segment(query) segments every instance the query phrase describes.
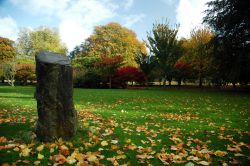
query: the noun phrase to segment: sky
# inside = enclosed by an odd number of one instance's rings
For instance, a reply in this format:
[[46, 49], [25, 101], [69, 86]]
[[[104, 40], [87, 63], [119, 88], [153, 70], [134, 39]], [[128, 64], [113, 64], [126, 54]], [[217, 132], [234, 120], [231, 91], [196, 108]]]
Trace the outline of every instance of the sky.
[[84, 40], [92, 34], [95, 26], [104, 25], [110, 22], [117, 22], [126, 27], [132, 30], [136, 33], [139, 40], [146, 40], [148, 31], [149, 33], [152, 29], [153, 23], [165, 21], [167, 19], [170, 25], [174, 27], [177, 23], [180, 25], [178, 34], [179, 38], [184, 37], [189, 37], [190, 31], [195, 28], [202, 26], [201, 22], [204, 15], [203, 11], [207, 8], [205, 4], [210, 0], [0, 0], [0, 36], [9, 38], [15, 41], [17, 39], [20, 28], [26, 27], [32, 29], [34, 29], [40, 26], [45, 26], [58, 29], [61, 40], [67, 45], [69, 52], [77, 45], [81, 44]]

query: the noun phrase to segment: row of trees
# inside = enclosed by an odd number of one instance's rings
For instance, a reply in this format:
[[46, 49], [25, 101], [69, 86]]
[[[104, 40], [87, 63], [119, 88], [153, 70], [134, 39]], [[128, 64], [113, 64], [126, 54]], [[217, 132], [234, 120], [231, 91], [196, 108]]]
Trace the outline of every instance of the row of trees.
[[[133, 32], [122, 26], [117, 23], [110, 23], [106, 25], [96, 27], [93, 34], [84, 42], [79, 46], [75, 47], [74, 51], [70, 53], [75, 69], [76, 75], [82, 75], [76, 80], [79, 86], [89, 86], [90, 82], [95, 83], [91, 86], [109, 83], [108, 84], [110, 88], [112, 85], [112, 79], [116, 80], [116, 73], [120, 67], [128, 66], [131, 67], [136, 67], [138, 71], [142, 71], [145, 75], [135, 82], [146, 83], [149, 81], [159, 80], [163, 82], [164, 87], [167, 80], [171, 86], [172, 80], [176, 80], [180, 86], [182, 81], [199, 79], [199, 85], [202, 86], [203, 78], [205, 79], [211, 67], [212, 50], [209, 45], [209, 43], [213, 37], [212, 32], [207, 28], [198, 29], [191, 32], [191, 39], [177, 39], [178, 26], [170, 27], [168, 23], [164, 22], [165, 23], [157, 23], [153, 25], [152, 31], [148, 33], [147, 41], [141, 42], [138, 40]], [[150, 51], [148, 53], [146, 48]]]
[[62, 54], [66, 56], [67, 52], [66, 46], [61, 42], [60, 37], [56, 29], [51, 29], [47, 27], [39, 27], [39, 28], [32, 30], [26, 28], [19, 30], [18, 38], [16, 42], [10, 40], [6, 38], [0, 37], [0, 77], [2, 81], [7, 80], [10, 85], [14, 86], [14, 81], [24, 85], [27, 84], [27, 81], [35, 81], [35, 56], [37, 52], [44, 51], [54, 51]]
[[[152, 81], [160, 81], [165, 87], [167, 80], [170, 86], [173, 80], [177, 81], [180, 86], [183, 81], [198, 82], [200, 87], [205, 81], [215, 85], [224, 85], [230, 83], [236, 86], [236, 83], [247, 84], [250, 82], [250, 23], [250, 10], [249, 4], [244, 1], [234, 0], [213, 0], [207, 4], [208, 8], [204, 22], [210, 27], [202, 27], [192, 30], [188, 39], [178, 39], [178, 25], [174, 26], [170, 26], [167, 22], [157, 23], [153, 24], [153, 29], [147, 34], [147, 40], [142, 42], [138, 40], [135, 33], [117, 23], [111, 23], [101, 26], [95, 27], [94, 33], [81, 44], [68, 54], [72, 61], [74, 72], [74, 82], [76, 86], [98, 87], [103, 86], [110, 87], [125, 87], [128, 82], [136, 82], [142, 84], [146, 84]], [[14, 43], [6, 38], [0, 38], [0, 58], [2, 66], [0, 74], [6, 79], [13, 80], [13, 75], [16, 75], [16, 80], [25, 83], [23, 80], [34, 79], [34, 55], [38, 52], [46, 50], [58, 52], [66, 55], [67, 50], [64, 44], [60, 40], [57, 30], [41, 27], [32, 31], [23, 28], [20, 32], [18, 40]]]

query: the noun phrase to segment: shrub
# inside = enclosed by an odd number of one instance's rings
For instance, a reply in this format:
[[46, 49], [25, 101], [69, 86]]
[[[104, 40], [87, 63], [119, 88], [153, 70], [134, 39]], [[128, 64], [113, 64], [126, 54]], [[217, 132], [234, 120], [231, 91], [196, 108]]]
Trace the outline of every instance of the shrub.
[[115, 74], [113, 79], [114, 81], [114, 85], [117, 87], [126, 87], [128, 82], [135, 82], [140, 84], [144, 84], [146, 81], [146, 77], [144, 73], [142, 71], [135, 67], [130, 66], [126, 66], [126, 67], [119, 68]]
[[15, 79], [17, 82], [18, 83], [22, 85], [27, 85], [28, 81], [32, 81], [31, 82], [36, 80], [35, 71], [35, 65], [31, 64], [18, 64], [16, 67], [16, 74]]

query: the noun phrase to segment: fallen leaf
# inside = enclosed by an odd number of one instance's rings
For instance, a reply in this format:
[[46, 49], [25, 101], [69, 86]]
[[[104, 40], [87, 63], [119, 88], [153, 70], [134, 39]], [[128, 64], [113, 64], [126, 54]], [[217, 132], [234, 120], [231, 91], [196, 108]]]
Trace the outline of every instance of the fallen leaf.
[[121, 159], [125, 159], [126, 157], [126, 155], [120, 155], [116, 156], [116, 158], [117, 160]]
[[71, 156], [68, 156], [66, 160], [67, 163], [70, 164], [74, 164], [76, 161], [77, 160], [73, 157]]
[[39, 146], [35, 149], [39, 152], [43, 150], [44, 149], [44, 145], [41, 145]]
[[227, 156], [227, 152], [225, 151], [216, 150], [218, 151], [214, 152], [214, 155], [221, 157], [225, 156], [226, 154]]
[[90, 162], [94, 162], [98, 161], [98, 157], [97, 159], [96, 155], [91, 155], [89, 156], [88, 156], [87, 160]]
[[38, 152], [38, 157], [36, 157], [40, 160], [42, 160], [44, 157], [44, 155], [43, 155], [39, 153]]
[[36, 166], [40, 164], [40, 161], [38, 160], [36, 161], [34, 161], [34, 165], [36, 165]]
[[65, 156], [61, 155], [63, 154], [60, 154], [52, 156], [52, 159], [59, 163], [60, 164], [62, 164], [66, 162], [66, 160]]
[[31, 151], [31, 149], [30, 149], [26, 147], [27, 148], [22, 149], [20, 154], [19, 155], [21, 158], [22, 156], [25, 157], [29, 156], [29, 155]]
[[108, 144], [108, 142], [106, 141], [102, 141], [101, 144], [103, 146], [107, 146]]
[[113, 144], [117, 144], [118, 142], [118, 140], [111, 140], [112, 145]]
[[210, 164], [209, 162], [205, 161], [201, 161], [197, 163], [200, 164], [206, 166]]

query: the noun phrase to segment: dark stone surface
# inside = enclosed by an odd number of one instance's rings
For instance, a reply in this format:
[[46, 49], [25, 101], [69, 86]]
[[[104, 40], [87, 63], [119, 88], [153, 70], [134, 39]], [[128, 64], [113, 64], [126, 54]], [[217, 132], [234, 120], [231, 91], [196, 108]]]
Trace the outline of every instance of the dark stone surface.
[[76, 112], [74, 108], [73, 101], [73, 92], [72, 73], [72, 69], [70, 61], [67, 57], [56, 53], [48, 52], [43, 52], [36, 55], [36, 66], [37, 84], [35, 96], [37, 103], [38, 118], [36, 132], [38, 139], [45, 142], [54, 140], [60, 138], [68, 139], [74, 135], [76, 131], [77, 125], [77, 117]]

